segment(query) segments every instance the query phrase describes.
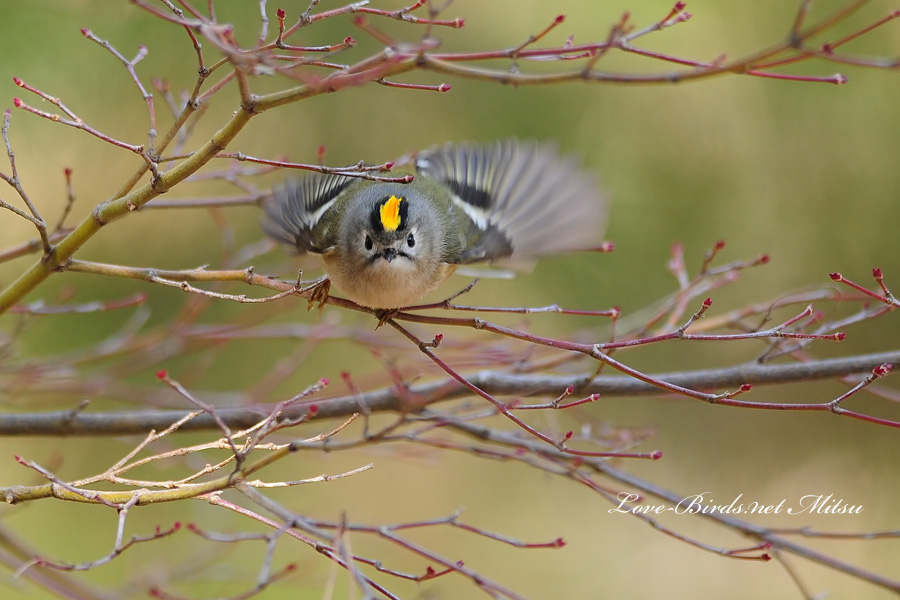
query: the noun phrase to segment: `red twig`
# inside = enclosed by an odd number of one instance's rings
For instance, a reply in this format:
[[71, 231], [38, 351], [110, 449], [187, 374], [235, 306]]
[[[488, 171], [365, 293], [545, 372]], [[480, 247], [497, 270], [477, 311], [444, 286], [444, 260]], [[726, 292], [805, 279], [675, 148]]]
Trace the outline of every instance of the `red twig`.
[[344, 175], [385, 182], [410, 183], [415, 177], [411, 175], [407, 175], [395, 177], [384, 177], [373, 174], [389, 172], [393, 169], [395, 163], [391, 161], [377, 165], [367, 165], [362, 162], [346, 167], [332, 167], [259, 158], [245, 155], [239, 152], [237, 153], [220, 153], [215, 158], [226, 158], [241, 162], [249, 162], [282, 168], [305, 170], [321, 173]]
[[57, 107], [69, 118], [67, 119], [58, 114], [46, 112], [30, 106], [18, 98], [14, 98], [15, 107], [25, 110], [43, 118], [82, 130], [106, 142], [118, 147], [123, 148], [140, 155], [145, 155], [144, 146], [130, 144], [113, 138], [91, 127], [61, 102], [59, 98], [51, 96], [26, 83], [18, 78], [14, 78], [15, 84], [39, 96], [44, 100]]
[[879, 285], [884, 295], [873, 292], [862, 286], [852, 281], [845, 279], [841, 274], [836, 272], [829, 275], [832, 281], [842, 283], [878, 301], [893, 307], [900, 306], [900, 303], [885, 286], [881, 269], [873, 268], [873, 277]]
[[537, 34], [529, 36], [529, 38], [517, 47], [510, 51], [509, 57], [514, 59], [518, 57], [521, 51], [522, 51], [527, 47], [541, 40], [551, 31], [561, 24], [565, 19], [565, 15], [559, 15], [543, 30]]

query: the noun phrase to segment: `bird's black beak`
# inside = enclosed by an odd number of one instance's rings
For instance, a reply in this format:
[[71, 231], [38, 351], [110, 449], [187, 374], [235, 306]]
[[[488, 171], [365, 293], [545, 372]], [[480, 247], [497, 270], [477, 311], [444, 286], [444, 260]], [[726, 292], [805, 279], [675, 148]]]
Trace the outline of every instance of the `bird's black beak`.
[[381, 254], [384, 259], [389, 263], [397, 256], [397, 250], [393, 248], [385, 248]]

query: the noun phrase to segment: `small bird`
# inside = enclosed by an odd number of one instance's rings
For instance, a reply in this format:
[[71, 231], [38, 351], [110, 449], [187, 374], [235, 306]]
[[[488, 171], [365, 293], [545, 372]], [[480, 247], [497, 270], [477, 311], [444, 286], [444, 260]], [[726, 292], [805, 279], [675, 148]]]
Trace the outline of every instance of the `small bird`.
[[411, 306], [446, 280], [460, 265], [502, 259], [522, 259], [561, 251], [594, 249], [602, 243], [606, 219], [606, 203], [595, 183], [572, 159], [560, 157], [552, 145], [507, 140], [485, 145], [465, 143], [443, 145], [418, 153], [415, 162], [415, 178], [409, 183], [381, 182], [334, 174], [313, 174], [288, 182], [264, 202], [263, 230], [298, 253], [321, 253], [330, 280], [348, 299], [372, 309], [391, 310]]

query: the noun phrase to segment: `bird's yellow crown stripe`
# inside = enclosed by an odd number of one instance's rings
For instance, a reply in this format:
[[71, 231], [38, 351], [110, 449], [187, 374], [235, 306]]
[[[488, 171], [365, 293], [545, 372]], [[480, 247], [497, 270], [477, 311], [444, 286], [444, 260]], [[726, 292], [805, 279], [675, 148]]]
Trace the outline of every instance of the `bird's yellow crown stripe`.
[[385, 231], [396, 231], [401, 224], [400, 204], [403, 199], [392, 195], [384, 203], [380, 209], [380, 221]]

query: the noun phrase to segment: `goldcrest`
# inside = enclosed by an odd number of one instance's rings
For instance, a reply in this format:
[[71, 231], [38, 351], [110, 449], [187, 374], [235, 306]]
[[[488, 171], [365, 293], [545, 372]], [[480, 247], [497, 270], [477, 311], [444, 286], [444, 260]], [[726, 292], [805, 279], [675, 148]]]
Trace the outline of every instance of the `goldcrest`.
[[413, 305], [444, 282], [459, 266], [484, 261], [527, 258], [556, 252], [597, 248], [603, 240], [607, 206], [595, 182], [572, 159], [560, 157], [552, 145], [507, 140], [486, 145], [448, 144], [418, 153], [415, 163], [415, 178], [409, 184], [382, 182], [331, 174], [312, 174], [287, 183], [264, 202], [263, 228], [267, 234], [297, 252], [321, 254], [331, 282], [352, 301], [373, 309], [395, 309]]

